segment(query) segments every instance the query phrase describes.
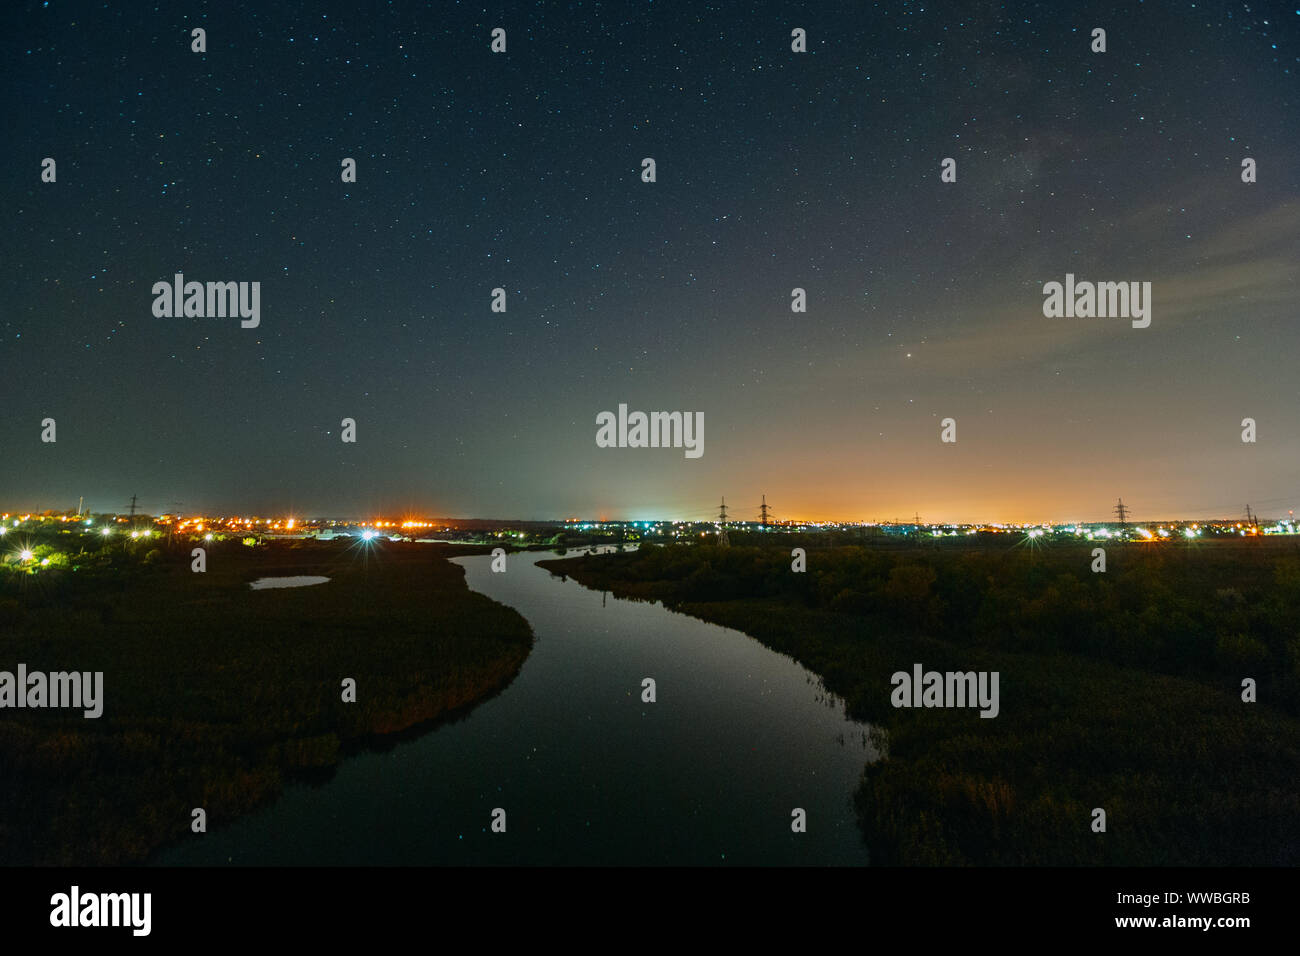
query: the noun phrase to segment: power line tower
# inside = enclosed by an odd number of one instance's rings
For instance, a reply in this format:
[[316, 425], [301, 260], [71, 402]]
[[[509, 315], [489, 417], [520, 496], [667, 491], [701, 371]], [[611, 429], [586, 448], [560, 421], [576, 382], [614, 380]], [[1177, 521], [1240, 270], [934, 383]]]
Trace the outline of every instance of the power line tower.
[[1124, 504], [1121, 498], [1117, 500], [1117, 504], [1113, 510], [1117, 516], [1119, 525], [1126, 528], [1129, 514], [1129, 509]]
[[130, 509], [129, 513], [132, 518], [135, 516], [137, 507], [137, 495], [133, 494], [131, 500], [130, 505]]
[[765, 531], [769, 522], [769, 510], [766, 502], [765, 495], [763, 495], [760, 511], [760, 525]]
[[721, 500], [719, 520], [720, 524], [719, 529], [718, 546], [724, 548], [729, 547], [729, 540], [726, 525], [727, 517], [726, 513], [725, 496], [723, 496]]
[[1251, 527], [1257, 527], [1258, 525], [1257, 515], [1252, 514], [1251, 506], [1247, 503], [1246, 512], [1247, 525]]

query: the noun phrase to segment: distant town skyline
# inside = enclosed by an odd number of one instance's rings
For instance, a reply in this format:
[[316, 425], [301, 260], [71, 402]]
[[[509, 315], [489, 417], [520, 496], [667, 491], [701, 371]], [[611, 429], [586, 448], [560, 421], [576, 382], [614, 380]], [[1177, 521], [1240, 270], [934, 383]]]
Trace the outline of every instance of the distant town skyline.
[[[177, 517], [201, 517], [210, 519], [253, 518], [266, 521], [308, 523], [325, 521], [365, 523], [377, 522], [518, 522], [554, 524], [589, 522], [614, 523], [676, 522], [717, 523], [718, 514], [700, 517], [671, 514], [642, 514], [631, 508], [626, 515], [588, 513], [567, 515], [482, 515], [421, 512], [417, 510], [382, 510], [366, 513], [328, 513], [227, 507], [212, 510], [178, 509], [147, 510], [142, 506], [135, 512], [140, 518]], [[1294, 508], [1258, 508], [1248, 501], [1237, 514], [1134, 514], [1130, 508], [1123, 523], [1113, 513], [1109, 517], [1084, 516], [1019, 518], [985, 517], [954, 519], [933, 517], [915, 511], [912, 515], [823, 515], [797, 514], [778, 516], [772, 510], [768, 525], [775, 527], [792, 524], [904, 525], [954, 525], [967, 526], [1100, 525], [1166, 523], [1264, 521], [1294, 521]], [[0, 514], [9, 519], [25, 515], [74, 514], [77, 507], [16, 507], [0, 500]], [[727, 522], [762, 525], [760, 516], [743, 514], [727, 503]], [[79, 513], [122, 516], [130, 514], [126, 509], [99, 509], [87, 500]]]

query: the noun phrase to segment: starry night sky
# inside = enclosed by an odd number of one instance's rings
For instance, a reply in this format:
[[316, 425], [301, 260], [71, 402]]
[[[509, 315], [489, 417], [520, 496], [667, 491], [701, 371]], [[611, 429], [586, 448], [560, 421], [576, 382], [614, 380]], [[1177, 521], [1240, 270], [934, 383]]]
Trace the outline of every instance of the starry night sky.
[[[367, 516], [377, 512], [496, 517], [706, 518], [724, 494], [735, 518], [754, 519], [763, 492], [779, 518], [1101, 521], [1121, 494], [1139, 518], [1283, 513], [1300, 505], [1300, 17], [1295, 4], [1191, 3], [928, 3], [277, 3], [8, 3], [0, 16], [4, 118], [0, 248], [0, 506], [118, 510], [136, 493], [147, 510]], [[238, 319], [153, 317], [151, 286], [179, 271], [192, 281], [261, 281], [261, 327], [241, 330]], [[704, 452], [596, 448], [595, 414], [618, 407], [704, 412]], [[1153, 282], [1153, 320], [1044, 318], [1042, 286], [1070, 272], [1079, 279]], [[808, 314], [790, 312], [791, 288], [807, 289]], [[957, 419], [957, 444], [938, 441], [942, 418]], [[340, 182], [341, 158], [357, 159], [358, 183]], [[340, 442], [341, 418], [357, 419], [357, 444]], [[792, 28], [808, 30], [808, 53], [790, 52]], [[1242, 444], [1240, 421], [1256, 418], [1259, 443]], [[192, 27], [207, 29], [208, 52], [190, 52]], [[40, 442], [42, 418], [57, 419], [57, 444]], [[940, 183], [942, 158], [957, 159], [957, 183]], [[1106, 28], [1108, 53], [1091, 53], [1090, 31]], [[39, 181], [45, 156], [57, 159], [58, 183]], [[1243, 157], [1258, 161], [1258, 183], [1241, 183]], [[507, 53], [488, 50], [495, 26], [507, 29]], [[657, 183], [641, 182], [642, 157], [656, 159]], [[508, 312], [489, 310], [496, 286], [507, 289]]]

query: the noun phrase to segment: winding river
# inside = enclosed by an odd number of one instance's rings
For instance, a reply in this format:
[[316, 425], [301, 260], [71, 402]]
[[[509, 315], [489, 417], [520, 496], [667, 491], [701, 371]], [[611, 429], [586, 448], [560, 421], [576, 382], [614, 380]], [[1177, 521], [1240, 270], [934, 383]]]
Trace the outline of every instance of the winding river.
[[[465, 717], [384, 749], [349, 756], [323, 784], [293, 783], [273, 804], [160, 853], [152, 862], [165, 865], [455, 865], [459, 864], [852, 865], [869, 862], [850, 803], [863, 767], [875, 754], [867, 738], [868, 725], [847, 720], [842, 706], [809, 671], [741, 633], [671, 612], [656, 604], [619, 600], [554, 576], [534, 564], [555, 554], [515, 553], [505, 573], [492, 573], [488, 556], [457, 558], [471, 588], [519, 611], [531, 624], [538, 640], [518, 676], [504, 691], [473, 708]], [[642, 702], [642, 680], [655, 680], [656, 702]], [[792, 832], [792, 811], [806, 811], [806, 832]], [[492, 813], [505, 810], [506, 833], [492, 832]]]

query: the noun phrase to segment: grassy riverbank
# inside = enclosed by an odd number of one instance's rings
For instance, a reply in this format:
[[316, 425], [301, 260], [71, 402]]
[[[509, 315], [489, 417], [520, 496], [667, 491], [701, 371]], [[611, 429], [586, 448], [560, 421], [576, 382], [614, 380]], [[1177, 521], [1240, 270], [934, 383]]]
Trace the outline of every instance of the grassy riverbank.
[[[1046, 552], [846, 548], [809, 552], [807, 573], [792, 573], [789, 550], [699, 547], [647, 548], [635, 553], [542, 562], [542, 566], [618, 596], [660, 600], [676, 610], [743, 631], [821, 675], [829, 689], [845, 698], [850, 713], [886, 729], [888, 756], [866, 768], [856, 797], [861, 827], [877, 862], [910, 865], [1295, 865], [1300, 856], [1300, 561], [1291, 542], [1252, 542], [1110, 549], [1108, 572], [1092, 574], [1090, 547], [1065, 545]], [[1002, 710], [996, 719], [981, 719], [974, 709], [895, 709], [890, 705], [891, 675], [916, 663], [933, 670], [997, 670]], [[1258, 681], [1259, 704], [1241, 702], [1242, 677]], [[1107, 811], [1106, 833], [1091, 831], [1094, 807]]]
[[[190, 571], [190, 543], [85, 555], [58, 572], [0, 578], [0, 669], [104, 671], [104, 711], [101, 719], [83, 719], [80, 711], [4, 710], [0, 722], [0, 864], [103, 864], [138, 861], [163, 844], [190, 837], [191, 809], [203, 807], [211, 829], [269, 799], [296, 773], [327, 771], [348, 748], [452, 714], [496, 692], [513, 679], [533, 645], [530, 628], [520, 614], [466, 588], [463, 570], [443, 558], [488, 551], [461, 546], [301, 541], [246, 547], [237, 540], [209, 543], [205, 574]], [[251, 591], [247, 583], [264, 575], [324, 575], [331, 580], [315, 587]], [[356, 703], [342, 702], [342, 679], [356, 680]]]

